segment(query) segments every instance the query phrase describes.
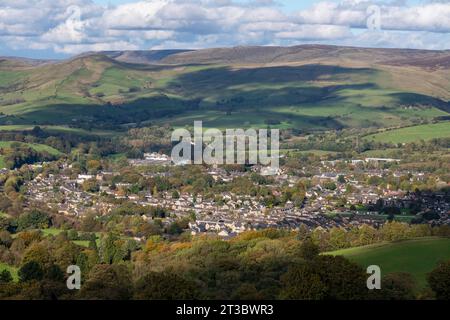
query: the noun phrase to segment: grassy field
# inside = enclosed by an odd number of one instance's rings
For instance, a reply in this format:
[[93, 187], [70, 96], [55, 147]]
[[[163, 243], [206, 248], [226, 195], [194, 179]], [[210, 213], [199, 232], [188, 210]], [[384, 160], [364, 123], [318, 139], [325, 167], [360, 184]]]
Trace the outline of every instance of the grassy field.
[[57, 156], [61, 155], [61, 152], [49, 146], [41, 144], [24, 143], [20, 142], [10, 141], [0, 141], [0, 148], [8, 148], [10, 147], [12, 143], [17, 143], [23, 146], [26, 146], [31, 148], [38, 152], [46, 152], [52, 155]]
[[[63, 232], [65, 230], [61, 229], [53, 228], [49, 228], [47, 229], [41, 229], [42, 232], [44, 236], [48, 237], [49, 236], [56, 236]], [[89, 247], [89, 241], [83, 240], [74, 240], [73, 243], [75, 243], [77, 245], [84, 247]], [[98, 246], [100, 243], [100, 239], [101, 233], [96, 233], [97, 238], [96, 242]]]
[[54, 228], [51, 228], [47, 229], [41, 229], [42, 232], [44, 236], [56, 236], [63, 232], [65, 230]]
[[[76, 128], [64, 126], [53, 126], [43, 125], [39, 127], [46, 131], [53, 133], [67, 133], [75, 135], [86, 136], [112, 136], [116, 134], [116, 131], [98, 130], [85, 130], [80, 128]], [[32, 125], [0, 125], [0, 131], [30, 131], [35, 127]]]
[[365, 139], [377, 142], [406, 143], [411, 142], [417, 142], [421, 140], [430, 140], [434, 138], [450, 138], [450, 121], [433, 124], [421, 125], [392, 130], [387, 131], [365, 137]]
[[446, 238], [435, 238], [431, 237], [390, 243], [386, 243], [367, 246], [340, 250], [327, 253], [333, 255], [342, 255], [366, 268], [370, 265], [379, 265], [383, 274], [388, 274], [394, 272], [407, 272], [412, 274], [417, 281], [418, 286], [422, 288], [426, 286], [426, 274], [435, 268], [439, 261], [450, 260], [450, 239]]
[[[26, 146], [31, 148], [38, 152], [46, 152], [51, 155], [58, 157], [59, 156], [63, 154], [59, 151], [49, 146], [41, 144], [36, 144], [26, 143], [11, 141], [0, 141], [0, 148], [8, 148], [10, 147], [12, 143], [17, 143], [21, 145], [22, 146]], [[6, 166], [4, 156], [0, 155], [0, 168], [5, 168]]]
[[4, 270], [8, 270], [11, 274], [15, 282], [16, 281], [18, 280], [18, 276], [17, 272], [18, 272], [17, 268], [7, 265], [3, 263], [0, 263], [0, 272], [2, 272]]

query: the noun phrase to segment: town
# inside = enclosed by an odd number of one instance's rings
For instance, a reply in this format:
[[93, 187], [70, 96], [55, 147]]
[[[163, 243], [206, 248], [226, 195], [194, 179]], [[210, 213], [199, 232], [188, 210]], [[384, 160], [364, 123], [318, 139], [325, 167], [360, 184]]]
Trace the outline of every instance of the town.
[[[43, 174], [46, 164], [29, 165], [30, 169], [38, 173], [34, 179], [25, 182], [27, 206], [45, 203], [48, 207], [67, 217], [81, 219], [89, 213], [107, 215], [127, 202], [143, 208], [142, 220], [153, 220], [150, 208], [161, 208], [165, 213], [160, 217], [163, 225], [169, 225], [180, 219], [187, 219], [189, 232], [193, 235], [212, 233], [224, 238], [230, 238], [245, 231], [272, 228], [296, 230], [302, 225], [310, 229], [320, 228], [329, 229], [335, 227], [348, 228], [365, 224], [379, 226], [388, 219], [437, 225], [450, 223], [449, 215], [450, 207], [449, 195], [442, 191], [425, 191], [418, 195], [415, 191], [395, 190], [389, 183], [383, 186], [373, 182], [384, 179], [396, 179], [406, 183], [423, 182], [430, 178], [427, 173], [411, 171], [393, 171], [381, 168], [383, 163], [397, 163], [398, 159], [367, 158], [344, 161], [321, 161], [314, 174], [306, 178], [301, 169], [298, 175], [288, 174], [283, 167], [273, 176], [260, 175], [266, 167], [255, 166], [243, 171], [241, 166], [229, 171], [219, 166], [201, 167], [199, 174], [211, 180], [211, 183], [222, 186], [223, 191], [212, 196], [173, 188], [136, 188], [136, 182], [121, 180], [121, 171], [98, 170], [94, 173], [73, 174], [73, 165], [68, 162], [58, 162], [58, 172]], [[179, 170], [182, 166], [174, 165], [169, 156], [153, 153], [144, 155], [144, 159], [129, 159], [129, 165], [141, 181], [146, 179], [169, 180], [174, 170]], [[263, 186], [265, 194], [225, 187], [240, 181], [249, 182], [256, 187]], [[285, 195], [286, 191], [300, 193], [295, 197]], [[445, 187], [446, 183], [438, 180], [438, 185]]]

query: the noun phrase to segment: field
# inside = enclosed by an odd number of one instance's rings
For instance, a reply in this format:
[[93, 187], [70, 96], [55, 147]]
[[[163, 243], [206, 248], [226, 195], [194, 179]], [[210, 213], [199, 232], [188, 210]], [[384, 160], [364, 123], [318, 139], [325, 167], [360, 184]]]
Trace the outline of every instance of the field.
[[[41, 144], [36, 144], [26, 143], [11, 141], [0, 141], [0, 148], [8, 148], [10, 147], [12, 143], [17, 143], [21, 145], [22, 146], [26, 146], [31, 148], [38, 152], [46, 152], [51, 155], [56, 156], [60, 156], [61, 152], [49, 146]], [[0, 155], [0, 168], [5, 168], [6, 166], [5, 160], [3, 155]]]
[[[44, 125], [39, 127], [40, 128], [51, 133], [65, 133], [74, 135], [85, 136], [111, 136], [116, 134], [116, 131], [98, 130], [87, 130], [83, 129], [64, 126], [52, 126]], [[28, 131], [32, 130], [35, 126], [31, 125], [0, 125], [0, 131]]]
[[[40, 229], [40, 230], [43, 234], [45, 237], [56, 236], [65, 231], [63, 229], [53, 228], [49, 228], [47, 229]], [[73, 243], [75, 243], [77, 245], [84, 247], [89, 247], [89, 241], [85, 240], [74, 240]], [[97, 245], [101, 244], [100, 243], [100, 238], [102, 234], [102, 233], [99, 232], [95, 234], [97, 238], [96, 241]]]
[[47, 229], [41, 229], [41, 233], [42, 232], [44, 236], [56, 236], [63, 232], [65, 230], [54, 228], [49, 228]]
[[365, 139], [377, 142], [406, 143], [413, 142], [417, 142], [421, 140], [430, 140], [436, 138], [450, 138], [450, 121], [432, 124], [422, 125], [403, 128], [399, 129], [391, 130], [376, 134], [365, 137]]
[[46, 152], [50, 154], [51, 155], [57, 156], [61, 155], [61, 152], [49, 146], [41, 144], [21, 143], [22, 142], [8, 141], [0, 141], [0, 148], [8, 148], [10, 147], [12, 143], [20, 144], [20, 145], [29, 147], [33, 149], [38, 152]]
[[379, 244], [361, 247], [340, 250], [328, 253], [334, 255], [342, 255], [366, 268], [370, 265], [379, 265], [383, 274], [388, 274], [394, 272], [407, 272], [412, 274], [417, 281], [418, 286], [422, 288], [426, 286], [426, 274], [435, 268], [439, 261], [450, 260], [450, 239], [444, 238], [435, 238], [431, 237], [405, 241]]
[[[47, 229], [41, 229], [42, 232], [44, 236], [48, 237], [49, 236], [56, 236], [63, 232], [65, 230], [54, 228], [51, 228]], [[75, 243], [77, 245], [85, 247], [89, 247], [89, 241], [81, 240], [74, 240], [73, 243]], [[96, 240], [98, 246], [100, 243], [100, 239], [99, 239]], [[97, 237], [100, 237], [101, 234], [99, 233], [98, 232]]]

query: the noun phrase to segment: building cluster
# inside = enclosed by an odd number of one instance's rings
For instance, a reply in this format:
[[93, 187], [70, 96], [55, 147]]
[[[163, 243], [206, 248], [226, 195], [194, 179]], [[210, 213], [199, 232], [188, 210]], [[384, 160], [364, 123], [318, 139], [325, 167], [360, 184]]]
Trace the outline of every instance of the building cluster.
[[[224, 237], [231, 237], [244, 231], [268, 228], [278, 228], [295, 229], [303, 225], [312, 228], [352, 227], [364, 224], [380, 225], [379, 212], [358, 211], [358, 208], [379, 205], [396, 207], [406, 211], [419, 203], [423, 211], [435, 211], [441, 216], [439, 223], [449, 223], [450, 201], [444, 192], [426, 192], [421, 195], [372, 186], [358, 179], [353, 172], [341, 172], [335, 167], [336, 163], [325, 162], [311, 179], [315, 183], [307, 188], [304, 202], [295, 204], [289, 201], [278, 207], [266, 207], [259, 197], [225, 192], [218, 195], [223, 201], [217, 202], [213, 199], [207, 199], [200, 195], [184, 193], [175, 196], [170, 192], [161, 192], [155, 195], [150, 191], [135, 193], [121, 191], [130, 188], [131, 184], [124, 183], [108, 184], [112, 177], [121, 174], [117, 172], [101, 172], [95, 175], [81, 174], [74, 178], [64, 175], [63, 170], [58, 174], [40, 175], [26, 184], [28, 202], [46, 203], [49, 207], [67, 216], [81, 217], [88, 212], [96, 212], [105, 216], [125, 200], [146, 207], [162, 207], [170, 211], [170, 216], [163, 220], [167, 224], [178, 218], [187, 217], [191, 219], [189, 226], [191, 234], [214, 233]], [[249, 172], [229, 172], [217, 166], [204, 172], [216, 180], [228, 182]], [[302, 178], [287, 174], [281, 169], [272, 178], [270, 187], [285, 185], [292, 187]], [[155, 154], [146, 154], [144, 160], [133, 160], [134, 165], [147, 166], [164, 164], [169, 165], [170, 161], [168, 157]], [[85, 192], [81, 186], [87, 180], [96, 180], [100, 186], [99, 192]], [[372, 169], [365, 172], [366, 176], [383, 176], [387, 169]], [[370, 159], [364, 161], [397, 161], [394, 159]], [[147, 174], [151, 177], [157, 175], [170, 175], [169, 172]], [[420, 179], [424, 173], [412, 173], [416, 179]], [[333, 183], [334, 188], [326, 187], [327, 183]], [[393, 172], [399, 176], [405, 173]], [[152, 219], [149, 215], [144, 219]], [[346, 179], [344, 184], [341, 179]]]

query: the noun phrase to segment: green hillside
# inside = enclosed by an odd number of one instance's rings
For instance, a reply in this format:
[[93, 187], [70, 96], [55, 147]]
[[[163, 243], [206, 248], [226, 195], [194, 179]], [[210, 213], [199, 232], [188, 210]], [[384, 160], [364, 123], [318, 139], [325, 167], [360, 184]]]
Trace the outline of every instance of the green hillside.
[[285, 60], [249, 63], [244, 55], [241, 62], [234, 55], [229, 63], [205, 63], [202, 51], [189, 53], [189, 59], [183, 64], [183, 54], [171, 56], [172, 60], [181, 62], [166, 64], [134, 64], [116, 60], [104, 54], [88, 55], [57, 63], [34, 66], [14, 66], [0, 61], [0, 125], [10, 126], [19, 125], [78, 126], [82, 128], [92, 128], [114, 130], [120, 129], [122, 125], [158, 122], [172, 124], [178, 126], [191, 125], [194, 120], [203, 120], [208, 127], [266, 127], [295, 128], [307, 130], [323, 130], [349, 127], [360, 128], [380, 128], [412, 125], [421, 121], [449, 117], [450, 107], [448, 90], [450, 79], [443, 76], [446, 70], [414, 68], [409, 65], [400, 65], [393, 68], [382, 63], [374, 64], [367, 58], [377, 53], [348, 50], [328, 55], [321, 47], [321, 58], [314, 58], [314, 54], [300, 55], [296, 61]]
[[413, 240], [380, 244], [354, 248], [340, 250], [328, 253], [334, 255], [342, 255], [366, 268], [370, 265], [379, 265], [383, 274], [388, 274], [394, 272], [407, 272], [412, 274], [417, 281], [420, 287], [426, 286], [426, 274], [435, 268], [440, 260], [450, 260], [450, 239], [446, 238], [425, 238]]
[[372, 135], [366, 137], [367, 140], [378, 142], [405, 143], [423, 140], [430, 140], [434, 138], [450, 138], [450, 122], [445, 122], [415, 126], [392, 130], [387, 131]]

